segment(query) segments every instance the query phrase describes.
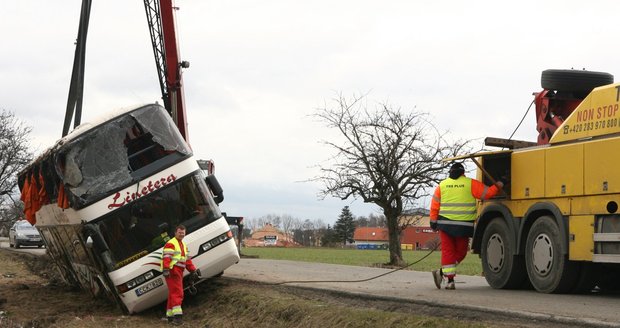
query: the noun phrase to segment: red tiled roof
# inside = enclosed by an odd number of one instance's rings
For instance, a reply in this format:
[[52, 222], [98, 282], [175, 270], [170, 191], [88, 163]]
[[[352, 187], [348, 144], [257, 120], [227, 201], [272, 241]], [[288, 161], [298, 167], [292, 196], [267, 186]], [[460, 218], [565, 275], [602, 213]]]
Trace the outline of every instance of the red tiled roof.
[[370, 227], [359, 227], [355, 229], [353, 239], [356, 241], [388, 241], [388, 228]]

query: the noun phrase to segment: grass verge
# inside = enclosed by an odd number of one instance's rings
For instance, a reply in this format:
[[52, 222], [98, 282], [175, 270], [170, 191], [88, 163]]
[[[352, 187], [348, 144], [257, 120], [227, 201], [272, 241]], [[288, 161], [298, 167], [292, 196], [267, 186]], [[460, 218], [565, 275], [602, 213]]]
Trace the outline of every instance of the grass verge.
[[[333, 248], [290, 248], [268, 247], [254, 247], [250, 248], [243, 248], [241, 252], [243, 255], [257, 257], [263, 259], [271, 259], [336, 264], [362, 266], [379, 266], [385, 263], [389, 262], [389, 251], [385, 250], [365, 250]], [[470, 253], [458, 267], [458, 274], [469, 275], [482, 275], [482, 270], [481, 262], [478, 255]], [[409, 270], [422, 271], [431, 271], [440, 267], [440, 251], [433, 252], [426, 258], [408, 268]], [[431, 251], [403, 251], [403, 258], [408, 263], [412, 263], [419, 260]]]

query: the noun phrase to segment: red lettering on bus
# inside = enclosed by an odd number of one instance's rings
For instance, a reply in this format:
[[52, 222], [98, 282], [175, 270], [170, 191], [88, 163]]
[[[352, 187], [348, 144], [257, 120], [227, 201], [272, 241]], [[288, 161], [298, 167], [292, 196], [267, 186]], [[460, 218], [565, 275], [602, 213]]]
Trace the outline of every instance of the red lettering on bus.
[[120, 193], [118, 191], [113, 198], [113, 202], [112, 203], [108, 205], [108, 209], [117, 208], [122, 206], [126, 203], [125, 202], [124, 200], [122, 203], [117, 203], [117, 201], [120, 197]]
[[135, 192], [131, 193], [127, 192], [125, 198], [121, 198], [120, 192], [117, 192], [112, 198], [111, 203], [108, 204], [108, 209], [112, 209], [121, 207], [137, 199], [147, 195], [151, 193], [176, 180], [176, 176], [173, 174], [171, 174], [167, 177], [163, 177], [158, 180], [153, 181], [149, 180], [146, 186], [143, 187], [139, 192]]

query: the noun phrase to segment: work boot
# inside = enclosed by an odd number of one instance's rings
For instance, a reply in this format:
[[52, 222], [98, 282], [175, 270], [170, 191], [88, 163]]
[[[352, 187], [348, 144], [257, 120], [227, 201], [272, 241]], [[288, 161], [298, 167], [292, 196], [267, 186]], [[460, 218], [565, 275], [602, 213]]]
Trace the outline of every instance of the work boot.
[[175, 315], [173, 319], [172, 324], [176, 326], [179, 326], [183, 324], [182, 315]]
[[446, 286], [445, 289], [448, 290], [455, 290], [455, 282], [453, 281], [449, 281]]
[[436, 285], [437, 289], [441, 289], [441, 286], [444, 280], [443, 279], [443, 272], [442, 274], [441, 270], [433, 270], [432, 273], [435, 285]]

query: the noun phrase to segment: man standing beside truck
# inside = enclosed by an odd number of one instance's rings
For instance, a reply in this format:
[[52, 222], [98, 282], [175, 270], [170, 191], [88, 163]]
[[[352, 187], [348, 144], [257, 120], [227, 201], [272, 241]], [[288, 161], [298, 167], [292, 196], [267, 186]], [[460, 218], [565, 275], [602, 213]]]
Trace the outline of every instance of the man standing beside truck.
[[504, 184], [501, 180], [494, 185], [490, 187], [477, 180], [466, 177], [464, 167], [461, 163], [453, 163], [449, 171], [449, 177], [443, 180], [435, 190], [431, 203], [430, 214], [430, 222], [432, 230], [439, 230], [441, 243], [441, 269], [432, 272], [435, 285], [440, 290], [446, 276], [448, 280], [445, 288], [449, 290], [455, 290], [454, 278], [456, 275], [456, 267], [466, 256], [469, 244], [469, 238], [473, 236], [474, 224], [476, 217], [476, 199], [486, 200], [498, 194]]
[[182, 225], [178, 225], [175, 230], [175, 237], [169, 240], [164, 246], [163, 251], [161, 264], [163, 275], [169, 290], [168, 295], [166, 311], [166, 315], [168, 322], [177, 325], [182, 324], [182, 318], [183, 312], [181, 307], [184, 295], [183, 280], [183, 273], [186, 268], [190, 271], [192, 275], [197, 275], [196, 268], [192, 262], [188, 252], [188, 248], [182, 241], [186, 232], [186, 228]]

